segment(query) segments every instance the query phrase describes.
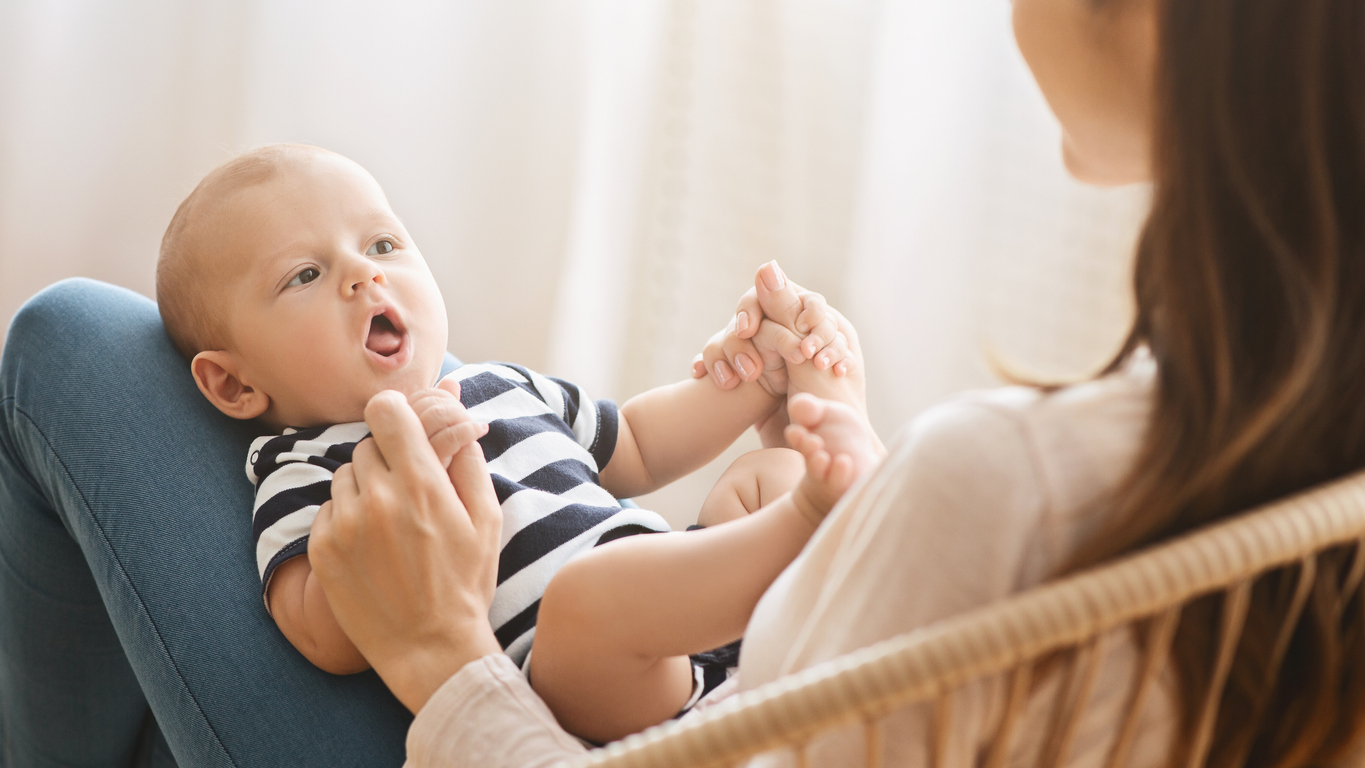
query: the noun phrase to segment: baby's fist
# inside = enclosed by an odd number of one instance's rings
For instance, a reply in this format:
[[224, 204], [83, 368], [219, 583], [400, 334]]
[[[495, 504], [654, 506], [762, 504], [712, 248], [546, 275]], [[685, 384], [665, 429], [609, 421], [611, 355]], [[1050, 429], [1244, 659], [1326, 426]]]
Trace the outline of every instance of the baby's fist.
[[457, 380], [447, 378], [438, 383], [436, 388], [420, 390], [409, 396], [409, 403], [419, 418], [430, 443], [443, 467], [448, 468], [455, 455], [487, 433], [489, 426], [474, 421], [460, 401], [460, 386]]

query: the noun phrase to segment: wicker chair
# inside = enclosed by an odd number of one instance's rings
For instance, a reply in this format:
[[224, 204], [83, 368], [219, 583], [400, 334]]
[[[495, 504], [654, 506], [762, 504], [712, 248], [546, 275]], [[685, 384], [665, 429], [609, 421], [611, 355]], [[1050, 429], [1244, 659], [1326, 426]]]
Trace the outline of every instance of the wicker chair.
[[[746, 692], [684, 720], [651, 729], [595, 751], [572, 763], [572, 767], [653, 768], [697, 768], [734, 765], [750, 756], [773, 749], [796, 750], [799, 765], [804, 764], [804, 744], [823, 730], [861, 721], [866, 725], [867, 765], [880, 768], [882, 736], [879, 718], [899, 708], [929, 702], [944, 703], [959, 686], [999, 674], [1010, 679], [1009, 703], [987, 751], [987, 766], [1003, 766], [1036, 662], [1059, 652], [1078, 650], [1079, 683], [1065, 713], [1050, 720], [1048, 762], [1063, 763], [1103, 651], [1098, 639], [1111, 630], [1133, 624], [1149, 634], [1121, 726], [1106, 763], [1111, 768], [1124, 766], [1138, 728], [1137, 715], [1164, 666], [1181, 609], [1194, 598], [1222, 591], [1226, 599], [1211, 690], [1199, 716], [1191, 765], [1201, 765], [1211, 736], [1218, 700], [1238, 640], [1253, 580], [1270, 570], [1301, 563], [1299, 583], [1285, 626], [1292, 629], [1305, 600], [1318, 553], [1339, 545], [1357, 543], [1345, 589], [1352, 594], [1365, 574], [1365, 477], [1365, 472], [1309, 491], [1088, 572], [1047, 584], [966, 614], [887, 640]], [[1275, 668], [1288, 645], [1289, 631], [1281, 631]], [[935, 742], [946, 738], [945, 728], [935, 728]], [[935, 764], [942, 745], [930, 745]]]

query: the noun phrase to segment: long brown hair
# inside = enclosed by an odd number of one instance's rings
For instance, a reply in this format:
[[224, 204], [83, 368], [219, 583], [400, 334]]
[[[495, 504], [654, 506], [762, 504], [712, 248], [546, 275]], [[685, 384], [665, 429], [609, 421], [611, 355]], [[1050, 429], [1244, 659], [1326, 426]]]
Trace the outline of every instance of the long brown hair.
[[[1138, 461], [1118, 496], [1116, 522], [1071, 563], [1073, 569], [1170, 537], [1306, 487], [1365, 468], [1365, 0], [1159, 0], [1160, 57], [1155, 90], [1153, 209], [1140, 241], [1135, 280], [1138, 317], [1112, 371], [1145, 346], [1158, 362], [1155, 405]], [[1307, 599], [1279, 671], [1273, 670], [1273, 647], [1299, 577], [1296, 567], [1272, 574], [1254, 585], [1245, 627], [1221, 703], [1208, 766], [1327, 766], [1339, 760], [1365, 726], [1365, 601], [1343, 589], [1351, 552], [1332, 552], [1314, 562]], [[1207, 688], [1220, 599], [1206, 599], [1187, 607], [1173, 649], [1188, 730]]]

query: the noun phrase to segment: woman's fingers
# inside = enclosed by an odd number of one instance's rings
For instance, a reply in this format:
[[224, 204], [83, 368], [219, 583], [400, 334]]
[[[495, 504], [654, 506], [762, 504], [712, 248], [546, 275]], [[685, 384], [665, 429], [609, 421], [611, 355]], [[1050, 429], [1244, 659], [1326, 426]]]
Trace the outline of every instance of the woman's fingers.
[[795, 331], [797, 318], [803, 310], [803, 303], [797, 287], [788, 280], [776, 262], [772, 261], [760, 267], [756, 275], [755, 286], [759, 306], [763, 317]]
[[[342, 466], [350, 468], [350, 475], [358, 493], [376, 482], [378, 478], [388, 473], [389, 469], [387, 464], [372, 438], [365, 438], [353, 448], [351, 464]], [[332, 482], [336, 484], [336, 473]]]
[[[734, 318], [726, 328], [712, 336], [700, 355], [702, 364], [706, 372], [709, 372], [715, 385], [722, 390], [728, 390], [738, 385], [742, 380], [731, 364], [726, 345], [731, 345], [734, 352], [744, 351], [745, 347], [732, 345], [746, 345], [750, 343], [734, 336]], [[696, 364], [694, 359], [694, 369]]]
[[365, 419], [374, 443], [387, 466], [396, 474], [411, 482], [416, 481], [434, 465], [438, 465], [437, 459], [419, 419], [402, 394], [391, 390], [385, 390], [373, 396], [365, 408]]
[[725, 359], [721, 359], [712, 364], [712, 374], [715, 385], [726, 391], [741, 382], [730, 365]]
[[356, 478], [354, 462], [344, 464], [334, 473], [331, 488], [331, 495], [334, 499], [340, 497], [354, 498], [359, 495], [359, 486]]
[[456, 453], [448, 468], [448, 476], [459, 500], [465, 511], [486, 556], [491, 558], [492, 567], [483, 571], [480, 579], [470, 586], [481, 591], [484, 600], [491, 604], [496, 587], [497, 563], [501, 540], [502, 517], [500, 504], [492, 484], [481, 445], [477, 442], [472, 442]]
[[759, 377], [763, 371], [762, 359], [752, 340], [740, 338], [735, 335], [729, 335], [722, 341], [721, 348], [724, 360], [718, 362], [728, 362], [730, 371], [737, 375], [741, 381], [752, 381]]
[[457, 453], [449, 468], [449, 475], [457, 494], [468, 510], [472, 518], [486, 522], [495, 520], [501, 522], [501, 509], [486, 464], [481, 444], [472, 441]]
[[750, 288], [742, 296], [737, 306], [733, 325], [736, 335], [744, 339], [750, 338], [756, 333], [763, 314], [759, 304], [755, 288]]

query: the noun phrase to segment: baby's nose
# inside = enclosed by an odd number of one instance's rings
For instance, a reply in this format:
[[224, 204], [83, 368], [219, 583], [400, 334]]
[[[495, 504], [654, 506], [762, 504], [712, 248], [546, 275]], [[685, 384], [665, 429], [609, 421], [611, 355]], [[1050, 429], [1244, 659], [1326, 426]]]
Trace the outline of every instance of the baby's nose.
[[382, 285], [384, 282], [384, 274], [382, 270], [374, 269], [367, 276], [351, 284], [350, 289], [352, 293], [362, 290], [364, 286], [372, 283]]

